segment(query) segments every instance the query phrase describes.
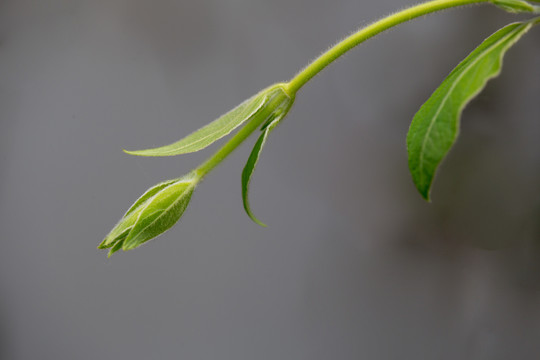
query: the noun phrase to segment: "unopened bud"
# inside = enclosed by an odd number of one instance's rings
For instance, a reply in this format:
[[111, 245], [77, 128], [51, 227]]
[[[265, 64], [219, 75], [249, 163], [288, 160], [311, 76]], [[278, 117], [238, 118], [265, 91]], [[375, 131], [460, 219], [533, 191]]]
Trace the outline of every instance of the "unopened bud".
[[199, 179], [191, 173], [181, 178], [167, 181], [158, 184], [147, 190], [131, 207], [98, 247], [101, 249], [110, 249], [109, 256], [120, 249], [127, 250], [133, 249], [154, 238], [160, 235], [169, 229], [179, 220], [189, 203], [190, 199]]

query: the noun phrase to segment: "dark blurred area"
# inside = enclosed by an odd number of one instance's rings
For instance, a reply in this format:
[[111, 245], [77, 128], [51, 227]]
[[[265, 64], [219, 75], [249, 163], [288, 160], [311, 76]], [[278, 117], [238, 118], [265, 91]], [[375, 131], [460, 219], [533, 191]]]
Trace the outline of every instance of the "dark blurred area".
[[414, 188], [407, 169], [405, 139], [411, 117], [454, 66], [496, 29], [520, 18], [487, 5], [449, 11], [423, 18], [381, 35], [349, 53], [302, 89], [288, 118], [269, 139], [253, 181], [251, 202], [257, 215], [270, 226], [260, 229], [244, 213], [241, 202], [240, 174], [251, 148], [247, 144], [237, 151], [198, 188], [183, 219], [176, 227], [145, 247], [109, 258], [95, 248], [132, 202], [151, 185], [190, 171], [216, 148], [175, 158], [134, 158], [120, 151], [168, 144], [214, 119], [263, 87], [288, 79], [327, 47], [362, 25], [411, 4], [411, 0], [272, 0], [107, 0], [0, 1], [0, 262], [0, 359], [7, 359], [397, 359], [540, 359], [540, 103], [540, 28], [535, 28], [507, 54], [502, 75], [468, 106], [463, 116], [460, 138], [436, 178], [431, 205], [424, 202]]

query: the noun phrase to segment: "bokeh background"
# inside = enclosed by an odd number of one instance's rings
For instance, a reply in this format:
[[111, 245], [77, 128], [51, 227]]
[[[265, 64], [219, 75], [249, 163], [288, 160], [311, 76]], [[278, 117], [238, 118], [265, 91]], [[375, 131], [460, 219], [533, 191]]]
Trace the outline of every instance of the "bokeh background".
[[370, 21], [411, 4], [411, 0], [153, 0], [1, 0], [0, 9], [0, 359], [474, 359], [538, 359], [540, 355], [540, 106], [540, 29], [534, 29], [507, 55], [504, 72], [467, 108], [462, 121], [462, 135], [436, 180], [432, 205], [422, 201], [408, 175], [405, 138], [411, 117], [449, 71], [489, 34], [518, 17], [488, 6], [454, 10], [420, 19], [377, 37], [347, 55], [303, 88], [287, 120], [270, 136], [252, 185], [252, 208], [270, 227], [258, 228], [244, 213], [241, 202], [240, 174], [251, 148], [247, 144], [233, 154], [197, 190], [180, 224], [143, 248], [109, 258], [95, 247], [130, 205], [150, 185], [188, 172], [216, 149], [174, 158], [135, 158], [120, 151], [167, 144], [200, 127], [267, 85], [287, 79], [332, 43]]

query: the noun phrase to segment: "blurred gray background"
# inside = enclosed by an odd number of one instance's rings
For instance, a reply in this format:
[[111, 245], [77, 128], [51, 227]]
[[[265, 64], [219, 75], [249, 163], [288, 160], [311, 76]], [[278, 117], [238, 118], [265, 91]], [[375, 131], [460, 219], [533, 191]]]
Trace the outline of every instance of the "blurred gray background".
[[424, 18], [384, 34], [348, 54], [305, 87], [285, 122], [273, 133], [261, 159], [252, 187], [253, 210], [270, 226], [264, 229], [251, 222], [241, 207], [240, 174], [251, 148], [247, 144], [237, 151], [198, 188], [180, 224], [145, 247], [109, 258], [95, 248], [132, 202], [150, 185], [188, 172], [216, 149], [174, 158], [135, 158], [120, 151], [167, 144], [202, 126], [262, 88], [290, 77], [328, 46], [363, 24], [411, 4], [411, 0], [152, 0], [60, 0], [54, 1], [2, 0], [0, 6], [0, 359], [536, 359], [540, 358], [540, 106], [540, 28], [533, 29], [506, 57], [504, 72], [465, 110], [459, 142], [441, 169], [430, 205], [422, 201], [408, 176], [405, 135], [413, 115], [448, 72], [484, 38], [517, 17], [488, 6], [454, 10]]

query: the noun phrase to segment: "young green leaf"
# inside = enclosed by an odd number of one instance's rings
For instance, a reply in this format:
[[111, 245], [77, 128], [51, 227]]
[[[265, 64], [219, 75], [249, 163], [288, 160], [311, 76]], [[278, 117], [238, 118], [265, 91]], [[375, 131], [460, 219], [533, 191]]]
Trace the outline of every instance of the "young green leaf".
[[272, 86], [262, 91], [256, 95], [245, 101], [229, 112], [205, 126], [187, 136], [175, 143], [157, 148], [134, 151], [123, 150], [128, 154], [140, 156], [171, 156], [195, 152], [203, 149], [232, 132], [232, 131], [258, 114], [270, 100], [280, 88], [276, 86]]
[[539, 7], [530, 4], [525, 1], [519, 0], [490, 0], [493, 4], [509, 12], [514, 13], [529, 12], [533, 13], [539, 11]]
[[462, 111], [466, 104], [482, 90], [490, 79], [495, 77], [500, 73], [504, 54], [514, 44], [528, 31], [536, 20], [511, 24], [498, 31], [487, 39], [454, 69], [416, 114], [411, 124], [407, 137], [407, 144], [410, 170], [416, 187], [424, 198], [429, 201], [431, 187], [435, 173], [440, 163], [454, 144], [459, 131], [459, 119]]
[[261, 153], [266, 141], [269, 134], [277, 124], [279, 122], [275, 121], [266, 126], [263, 132], [258, 139], [253, 149], [243, 170], [242, 175], [242, 195], [244, 208], [249, 217], [256, 223], [261, 226], [266, 227], [267, 225], [262, 222], [257, 218], [255, 216], [251, 210], [248, 197], [249, 187], [253, 173], [258, 162]]
[[288, 101], [283, 103], [270, 115], [268, 119], [263, 125], [261, 129], [262, 133], [255, 144], [242, 173], [242, 195], [244, 208], [249, 217], [256, 223], [266, 228], [266, 225], [254, 216], [251, 210], [248, 197], [249, 187], [253, 173], [258, 162], [261, 153], [269, 134], [280, 122], [287, 114], [291, 107], [294, 101], [294, 98], [288, 98]]
[[122, 249], [123, 239], [119, 239], [119, 241], [118, 241], [111, 247], [109, 251], [108, 255], [109, 259], [112, 255], [113, 254]]

